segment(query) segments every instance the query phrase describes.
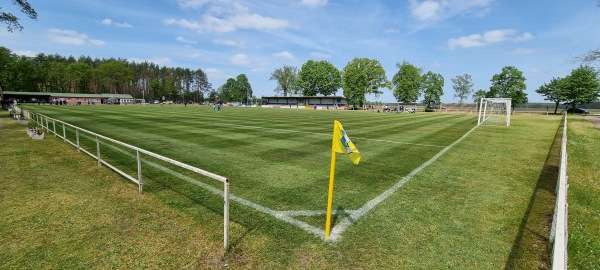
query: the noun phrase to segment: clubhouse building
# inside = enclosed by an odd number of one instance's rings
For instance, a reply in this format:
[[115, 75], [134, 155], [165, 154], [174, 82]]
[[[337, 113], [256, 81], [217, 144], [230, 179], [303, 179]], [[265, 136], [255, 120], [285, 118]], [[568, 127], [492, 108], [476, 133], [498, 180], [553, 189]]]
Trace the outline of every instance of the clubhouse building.
[[55, 104], [59, 102], [70, 105], [105, 104], [125, 104], [140, 103], [144, 100], [139, 99], [135, 99], [129, 94], [109, 94], [105, 93], [101, 94], [64, 93], [37, 92], [2, 91], [2, 104], [16, 101], [19, 103], [46, 103]]
[[283, 108], [294, 108], [307, 107], [317, 109], [326, 109], [343, 108], [347, 106], [347, 101], [345, 97], [341, 96], [290, 96], [286, 97], [276, 96], [263, 96], [262, 98], [263, 102], [262, 107]]

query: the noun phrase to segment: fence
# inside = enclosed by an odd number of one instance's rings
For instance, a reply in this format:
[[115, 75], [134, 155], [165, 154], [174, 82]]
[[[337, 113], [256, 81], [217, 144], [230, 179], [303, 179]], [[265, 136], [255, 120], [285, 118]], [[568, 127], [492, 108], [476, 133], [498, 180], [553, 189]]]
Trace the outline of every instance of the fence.
[[[224, 213], [224, 248], [228, 249], [229, 197], [229, 180], [225, 177], [209, 172], [187, 164], [174, 160], [152, 152], [121, 142], [78, 127], [50, 117], [23, 109], [23, 115], [26, 119], [30, 119], [47, 131], [62, 139], [66, 142], [76, 147], [79, 152], [83, 152], [97, 160], [99, 166], [105, 165], [106, 166], [138, 185], [138, 190], [141, 194], [143, 188], [142, 169], [142, 162], [141, 153], [201, 175], [214, 179], [223, 183]], [[102, 159], [100, 140], [104, 140], [121, 146], [136, 152], [137, 172], [136, 178], [121, 170], [107, 161]], [[92, 137], [95, 141], [96, 149], [95, 153], [84, 148], [80, 144], [80, 137], [82, 137], [81, 133], [86, 134]], [[75, 142], [69, 140], [66, 133], [67, 127], [73, 129], [75, 133]], [[57, 123], [59, 128], [59, 133], [62, 125], [62, 135], [57, 132]]]
[[556, 270], [561, 269], [567, 269], [568, 254], [567, 253], [568, 227], [568, 214], [567, 191], [568, 187], [567, 164], [567, 114], [565, 114], [563, 122], [563, 135], [562, 135], [560, 164], [556, 190], [557, 196], [553, 219], [549, 240], [553, 244], [552, 265], [552, 269]]

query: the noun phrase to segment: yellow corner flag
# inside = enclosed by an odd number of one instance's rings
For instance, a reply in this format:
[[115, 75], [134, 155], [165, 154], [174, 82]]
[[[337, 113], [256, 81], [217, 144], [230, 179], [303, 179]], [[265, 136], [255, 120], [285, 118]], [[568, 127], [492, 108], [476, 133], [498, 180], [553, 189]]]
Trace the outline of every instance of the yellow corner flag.
[[353, 164], [358, 165], [361, 157], [359, 152], [347, 135], [339, 121], [335, 120], [334, 123], [334, 129], [332, 145], [332, 150], [335, 152], [348, 154]]
[[361, 157], [359, 152], [352, 142], [350, 140], [339, 121], [335, 120], [334, 123], [334, 127], [332, 143], [332, 151], [330, 173], [330, 177], [328, 195], [327, 215], [326, 220], [325, 238], [326, 240], [330, 237], [331, 221], [332, 201], [334, 184], [334, 180], [336, 157], [336, 153], [342, 153], [347, 154], [350, 158], [353, 164], [358, 165]]

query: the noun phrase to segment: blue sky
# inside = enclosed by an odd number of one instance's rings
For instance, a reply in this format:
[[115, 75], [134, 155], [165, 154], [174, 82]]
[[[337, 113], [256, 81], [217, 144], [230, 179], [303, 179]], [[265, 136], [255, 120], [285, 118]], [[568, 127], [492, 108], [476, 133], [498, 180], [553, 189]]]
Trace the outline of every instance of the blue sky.
[[[3, 24], [0, 30], [0, 44], [18, 54], [34, 56], [39, 53], [78, 57], [82, 55], [98, 58], [121, 58], [136, 61], [150, 61], [164, 66], [205, 70], [214, 88], [218, 88], [230, 77], [246, 73], [256, 96], [275, 95], [276, 82], [269, 80], [271, 72], [285, 64], [300, 67], [309, 59], [329, 61], [340, 70], [355, 57], [365, 57], [378, 60], [383, 66], [390, 81], [398, 69], [395, 64], [406, 60], [424, 70], [442, 74], [445, 80], [443, 102], [455, 102], [451, 79], [458, 75], [471, 74], [475, 89], [489, 89], [491, 78], [505, 66], [515, 66], [525, 74], [529, 102], [542, 102], [543, 98], [534, 91], [553, 77], [564, 77], [580, 65], [571, 58], [600, 47], [600, 9], [593, 0], [559, 0], [555, 1], [521, 0], [409, 0], [405, 1], [303, 0], [220, 1], [208, 0], [64, 0], [58, 1], [28, 0], [38, 14], [38, 20], [30, 20], [7, 1], [2, 4], [2, 9], [18, 15], [25, 30], [8, 33]], [[391, 90], [385, 89], [380, 101], [395, 102]], [[368, 95], [368, 100], [375, 101], [376, 97]]]

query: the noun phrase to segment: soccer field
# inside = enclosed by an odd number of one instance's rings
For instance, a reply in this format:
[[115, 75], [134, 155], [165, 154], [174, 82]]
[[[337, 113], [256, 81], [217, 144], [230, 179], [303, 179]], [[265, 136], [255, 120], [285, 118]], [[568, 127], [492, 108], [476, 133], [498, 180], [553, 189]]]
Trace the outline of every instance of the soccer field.
[[[232, 217], [242, 227], [252, 226], [253, 212], [263, 214], [265, 220], [283, 221], [275, 232], [299, 229], [319, 240], [324, 228], [333, 120], [339, 120], [362, 155], [360, 166], [352, 165], [347, 157], [338, 155], [333, 206], [336, 210], [333, 232], [338, 246], [367, 246], [385, 259], [393, 255], [384, 250], [402, 249], [405, 257], [390, 259], [400, 264], [421, 257], [449, 262], [448, 266], [497, 266], [533, 256], [538, 260], [547, 256], [538, 250], [522, 250], [523, 241], [543, 242], [543, 239], [528, 239], [529, 230], [542, 234], [546, 224], [544, 216], [550, 207], [536, 206], [541, 202], [552, 202], [552, 176], [546, 172], [559, 121], [558, 116], [515, 117], [511, 127], [476, 127], [477, 115], [451, 114], [387, 114], [363, 111], [306, 110], [225, 107], [221, 112], [212, 112], [212, 106], [150, 106], [28, 106], [31, 110], [229, 178], [234, 199]], [[178, 175], [167, 175], [164, 170], [145, 169], [144, 191], [150, 193], [166, 188], [177, 190], [184, 196], [199, 197], [197, 204], [219, 212], [220, 198], [177, 180]], [[135, 172], [134, 160], [128, 161], [120, 151], [102, 157], [112, 159], [127, 171]], [[244, 233], [242, 228], [234, 228], [233, 235]], [[215, 187], [220, 186], [205, 179], [197, 179]], [[463, 261], [449, 260], [457, 256]], [[426, 253], [422, 248], [435, 250]], [[456, 255], [458, 251], [469, 254]]]

